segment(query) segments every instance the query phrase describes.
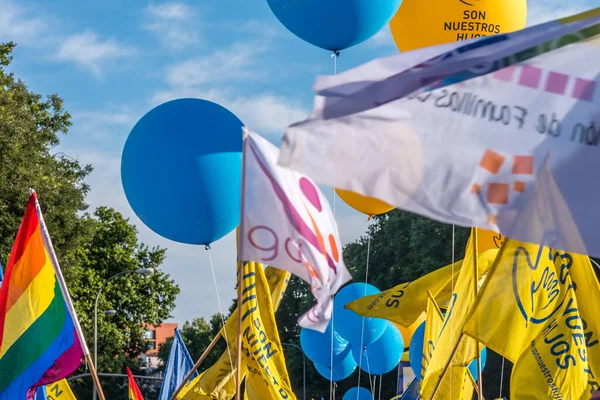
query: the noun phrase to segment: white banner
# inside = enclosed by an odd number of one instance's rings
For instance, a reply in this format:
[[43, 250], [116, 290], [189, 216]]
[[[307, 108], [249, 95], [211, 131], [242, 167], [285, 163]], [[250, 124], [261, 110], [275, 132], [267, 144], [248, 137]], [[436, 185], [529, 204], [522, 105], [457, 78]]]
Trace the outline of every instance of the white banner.
[[290, 272], [310, 284], [316, 304], [299, 319], [300, 326], [324, 332], [331, 316], [333, 302], [332, 297], [351, 277], [342, 259], [342, 249], [337, 226], [327, 199], [310, 179], [296, 172], [276, 165], [280, 153], [277, 148], [259, 135], [244, 128], [245, 135], [244, 146], [242, 217], [241, 223], [240, 256], [243, 260], [265, 263]]
[[[554, 50], [487, 75], [380, 105], [363, 111], [332, 118], [328, 106], [338, 107], [343, 96], [340, 92], [318, 97], [311, 118], [288, 129], [281, 148], [280, 165], [295, 169], [312, 177], [319, 183], [375, 197], [401, 208], [439, 221], [500, 231], [519, 240], [535, 242], [535, 239], [517, 231], [507, 232], [524, 208], [524, 196], [533, 189], [536, 175], [548, 155], [553, 178], [584, 243], [584, 249], [556, 246], [564, 250], [600, 256], [600, 240], [596, 240], [600, 217], [600, 208], [594, 206], [600, 193], [595, 174], [600, 168], [600, 51], [599, 28], [586, 30], [587, 40]], [[369, 81], [364, 65], [354, 80], [352, 70], [328, 81], [332, 89], [351, 81]], [[402, 55], [402, 66], [423, 58], [416, 51]], [[320, 93], [327, 93], [327, 89], [321, 86]], [[353, 102], [353, 93], [346, 100]]]

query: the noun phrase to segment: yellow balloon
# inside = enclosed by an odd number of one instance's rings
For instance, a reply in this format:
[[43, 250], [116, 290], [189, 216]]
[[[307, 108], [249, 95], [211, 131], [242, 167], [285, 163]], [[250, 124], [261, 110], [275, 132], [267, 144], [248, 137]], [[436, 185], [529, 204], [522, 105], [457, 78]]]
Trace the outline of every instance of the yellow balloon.
[[335, 189], [336, 192], [341, 199], [351, 207], [358, 211], [367, 215], [370, 217], [385, 213], [395, 208], [395, 207], [375, 198], [361, 195], [354, 192], [339, 189]]
[[526, 26], [527, 10], [527, 0], [403, 0], [399, 9], [390, 22], [391, 31], [397, 47], [403, 52], [425, 47], [502, 33], [507, 33], [522, 29]]
[[410, 342], [415, 331], [425, 319], [425, 315], [423, 315], [414, 322], [411, 326], [407, 327], [392, 322], [393, 325], [397, 327], [401, 334], [403, 338], [405, 351], [403, 354], [401, 361], [409, 361], [409, 350]]

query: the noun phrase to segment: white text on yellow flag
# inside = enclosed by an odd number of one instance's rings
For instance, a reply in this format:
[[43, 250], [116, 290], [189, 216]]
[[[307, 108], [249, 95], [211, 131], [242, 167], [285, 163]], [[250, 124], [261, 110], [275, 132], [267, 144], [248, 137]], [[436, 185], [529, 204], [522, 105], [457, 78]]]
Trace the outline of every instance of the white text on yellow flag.
[[242, 326], [241, 330], [242, 340], [242, 354], [244, 363], [246, 367], [246, 382], [250, 381], [253, 389], [265, 399], [288, 399], [292, 400], [296, 398], [292, 391], [274, 315], [271, 299], [268, 293], [268, 285], [264, 272], [260, 266], [256, 267], [256, 263], [249, 262], [244, 267], [242, 286], [242, 305], [241, 314]]
[[242, 210], [239, 245], [241, 259], [266, 262], [276, 267], [289, 271], [311, 285], [311, 290], [316, 302], [314, 306], [298, 319], [300, 326], [324, 332], [331, 316], [332, 308], [332, 297], [351, 277], [343, 261], [341, 245], [337, 226], [327, 200], [315, 184], [307, 177], [293, 171], [277, 166], [278, 149], [259, 135], [244, 128], [244, 148]]

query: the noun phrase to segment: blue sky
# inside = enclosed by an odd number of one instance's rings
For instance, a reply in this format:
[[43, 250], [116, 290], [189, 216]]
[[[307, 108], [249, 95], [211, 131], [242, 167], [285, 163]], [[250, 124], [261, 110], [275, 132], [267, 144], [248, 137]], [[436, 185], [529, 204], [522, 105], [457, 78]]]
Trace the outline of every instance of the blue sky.
[[[140, 117], [155, 106], [165, 101], [182, 97], [197, 97], [215, 101], [230, 109], [248, 126], [277, 143], [287, 125], [306, 118], [312, 106], [312, 85], [316, 75], [333, 73], [333, 64], [328, 52], [314, 47], [293, 36], [273, 16], [265, 0], [103, 1], [81, 0], [0, 0], [0, 41], [12, 40], [18, 44], [10, 70], [26, 82], [31, 89], [42, 94], [58, 93], [65, 101], [65, 107], [72, 114], [73, 125], [68, 135], [63, 138], [60, 150], [84, 163], [91, 163], [96, 169], [89, 179], [92, 189], [87, 201], [93, 206], [106, 205], [116, 208], [138, 226], [140, 237], [146, 244], [166, 247], [168, 258], [162, 268], [173, 276], [181, 288], [173, 320], [181, 323], [196, 316], [208, 317], [219, 310], [207, 252], [204, 248], [179, 244], [160, 238], [140, 223], [126, 201], [120, 181], [120, 155], [128, 133]], [[235, 265], [235, 239], [229, 235], [214, 245], [211, 251], [223, 309], [227, 309], [234, 295]], [[348, 69], [373, 59], [398, 53], [386, 26], [379, 34], [366, 42], [342, 52], [338, 62], [338, 71]], [[528, 24], [545, 21], [591, 8], [594, 0], [529, 0]], [[354, 240], [367, 229], [366, 219], [337, 200], [337, 218], [343, 242]]]

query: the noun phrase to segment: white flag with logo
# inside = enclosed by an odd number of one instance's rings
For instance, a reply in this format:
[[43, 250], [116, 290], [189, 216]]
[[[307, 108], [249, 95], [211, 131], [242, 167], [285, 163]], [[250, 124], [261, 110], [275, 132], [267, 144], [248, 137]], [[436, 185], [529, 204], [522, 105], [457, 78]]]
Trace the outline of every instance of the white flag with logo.
[[[446, 59], [442, 56], [433, 65], [436, 79], [435, 90], [415, 93], [405, 98], [394, 99], [393, 91], [406, 92], [399, 79], [397, 87], [387, 87], [385, 93], [365, 89], [366, 85], [383, 87], [385, 82], [392, 84], [389, 59], [385, 61], [385, 75], [375, 62], [319, 82], [315, 108], [309, 119], [289, 127], [282, 143], [279, 164], [313, 176], [317, 182], [380, 199], [397, 207], [447, 223], [496, 230], [522, 241], [535, 243], [537, 232], [511, 229], [520, 216], [536, 183], [536, 177], [548, 155], [552, 176], [583, 241], [583, 247], [567, 240], [557, 242], [556, 246], [567, 251], [600, 256], [600, 243], [597, 239], [597, 228], [600, 224], [600, 208], [595, 206], [595, 199], [600, 198], [600, 185], [596, 184], [595, 172], [600, 170], [600, 9], [577, 17], [548, 23], [548, 35], [556, 34], [549, 28], [575, 25], [576, 30], [553, 40], [539, 36], [539, 46], [529, 48], [525, 62], [517, 62], [520, 52], [508, 57], [505, 42], [490, 38], [481, 45], [459, 49]], [[458, 66], [460, 58], [469, 59], [471, 52], [484, 53], [492, 60], [498, 59], [492, 50], [497, 47], [510, 66], [460, 83], [443, 86], [443, 82], [452, 82], [455, 77], [438, 75], [444, 64]], [[398, 77], [410, 65], [422, 63], [421, 51], [412, 51], [396, 57]], [[422, 81], [428, 83], [426, 64], [414, 71], [423, 75]], [[458, 73], [458, 80], [475, 72], [472, 68], [468, 74]]]
[[342, 259], [342, 250], [337, 225], [327, 200], [316, 185], [307, 177], [294, 171], [276, 165], [279, 154], [279, 149], [257, 134], [244, 128], [244, 149], [242, 215], [240, 227], [240, 258], [244, 260], [265, 263], [290, 272], [310, 284], [316, 304], [298, 319], [300, 326], [324, 332], [331, 316], [333, 303], [332, 297], [351, 277]]

